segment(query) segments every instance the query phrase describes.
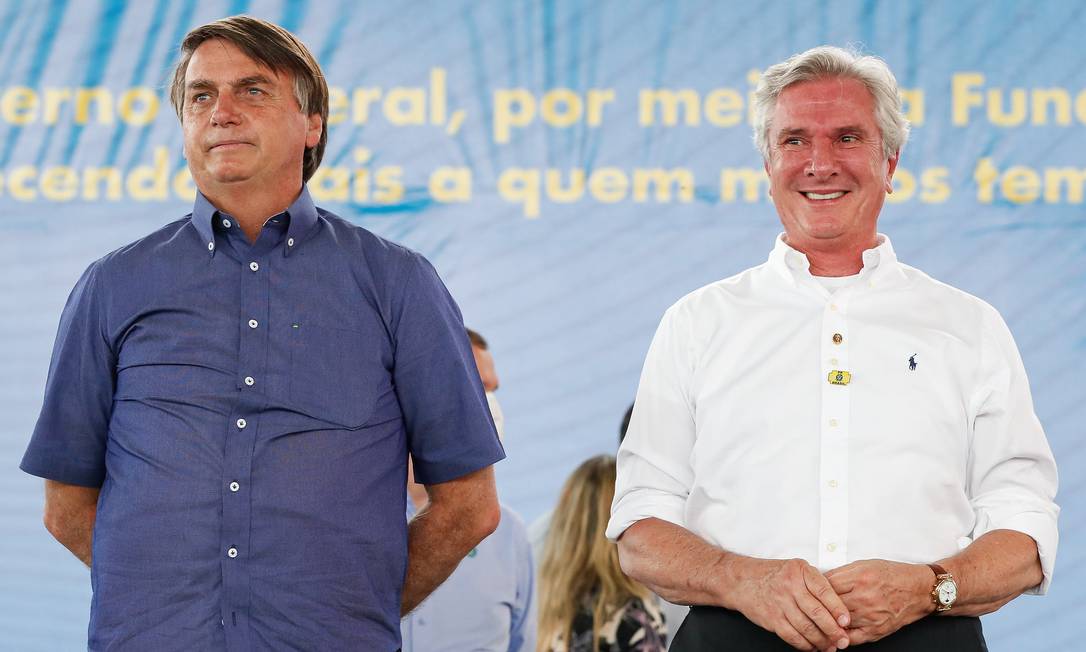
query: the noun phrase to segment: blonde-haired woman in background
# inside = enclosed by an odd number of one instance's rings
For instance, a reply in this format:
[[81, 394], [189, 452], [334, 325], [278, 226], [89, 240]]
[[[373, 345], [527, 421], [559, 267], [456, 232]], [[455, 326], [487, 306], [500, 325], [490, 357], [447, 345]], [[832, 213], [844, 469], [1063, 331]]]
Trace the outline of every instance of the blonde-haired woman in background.
[[539, 652], [663, 652], [666, 648], [666, 627], [654, 596], [647, 588], [623, 574], [620, 568], [616, 546], [606, 539], [604, 532], [608, 521], [616, 477], [615, 457], [601, 454], [582, 463], [565, 482], [546, 540], [540, 574], [538, 648]]

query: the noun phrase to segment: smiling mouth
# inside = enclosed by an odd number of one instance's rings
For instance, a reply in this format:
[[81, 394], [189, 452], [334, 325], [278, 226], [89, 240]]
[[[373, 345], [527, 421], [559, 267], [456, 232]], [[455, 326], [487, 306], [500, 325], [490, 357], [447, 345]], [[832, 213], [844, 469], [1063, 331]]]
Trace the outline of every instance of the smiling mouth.
[[846, 191], [837, 191], [826, 193], [806, 192], [801, 193], [808, 199], [816, 201], [825, 201], [839, 198], [845, 195]]

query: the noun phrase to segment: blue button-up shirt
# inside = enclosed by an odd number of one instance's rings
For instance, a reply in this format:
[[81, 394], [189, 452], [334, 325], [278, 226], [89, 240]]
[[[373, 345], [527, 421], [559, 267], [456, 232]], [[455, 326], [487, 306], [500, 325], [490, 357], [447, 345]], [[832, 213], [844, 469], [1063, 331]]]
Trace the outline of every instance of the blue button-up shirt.
[[269, 220], [251, 244], [234, 221], [199, 195], [192, 214], [93, 263], [76, 285], [61, 317], [41, 414], [21, 466], [26, 472], [65, 483], [101, 488], [94, 533], [90, 649], [199, 650], [321, 649], [394, 650], [399, 646], [399, 607], [406, 566], [405, 484], [407, 452], [413, 455], [417, 480], [425, 484], [446, 482], [503, 458], [458, 309], [431, 266], [422, 257], [315, 207], [305, 189], [287, 211]]
[[403, 652], [533, 652], [536, 648], [536, 621], [533, 593], [534, 572], [531, 548], [524, 523], [514, 511], [502, 505], [500, 523], [495, 532], [481, 542], [460, 563], [452, 575], [409, 615], [402, 620]]

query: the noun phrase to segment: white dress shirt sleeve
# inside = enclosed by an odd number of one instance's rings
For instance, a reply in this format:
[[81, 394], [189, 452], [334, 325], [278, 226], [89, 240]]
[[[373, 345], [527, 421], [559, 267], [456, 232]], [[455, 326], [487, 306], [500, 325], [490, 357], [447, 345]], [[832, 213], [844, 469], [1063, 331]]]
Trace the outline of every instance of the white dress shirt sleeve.
[[1028, 382], [1020, 355], [1006, 324], [993, 308], [987, 306], [983, 324], [979, 386], [971, 401], [972, 441], [968, 472], [969, 493], [976, 518], [973, 539], [998, 528], [1024, 532], [1036, 541], [1043, 573], [1043, 582], [1026, 593], [1044, 594], [1050, 585], [1058, 542], [1057, 519], [1059, 509], [1054, 500], [1057, 487], [1057, 471], [1052, 453], [1034, 411]]
[[634, 522], [653, 517], [684, 526], [684, 505], [694, 478], [690, 458], [695, 441], [694, 402], [690, 393], [690, 386], [696, 363], [688, 317], [681, 307], [687, 302], [681, 302], [666, 312], [650, 346], [642, 372], [630, 425], [618, 453], [616, 490], [607, 531], [607, 537], [614, 541]]

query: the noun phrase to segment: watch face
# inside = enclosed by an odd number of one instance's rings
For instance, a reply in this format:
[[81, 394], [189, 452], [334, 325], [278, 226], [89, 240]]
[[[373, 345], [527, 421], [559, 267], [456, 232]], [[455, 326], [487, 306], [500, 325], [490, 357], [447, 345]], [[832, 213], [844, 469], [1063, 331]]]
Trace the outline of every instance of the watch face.
[[944, 580], [937, 586], [938, 600], [943, 605], [948, 605], [953, 603], [956, 598], [956, 587], [955, 583], [949, 580]]

